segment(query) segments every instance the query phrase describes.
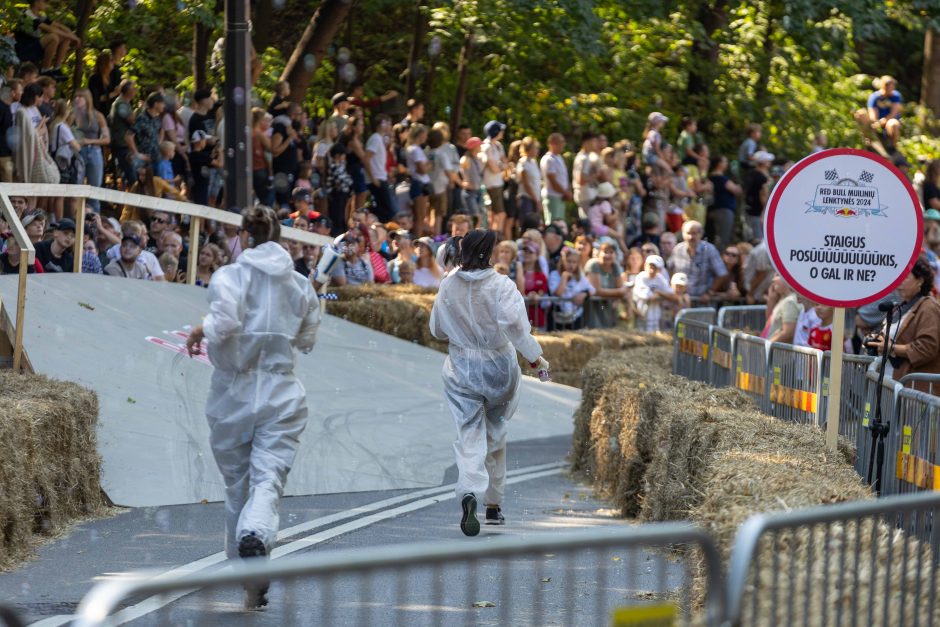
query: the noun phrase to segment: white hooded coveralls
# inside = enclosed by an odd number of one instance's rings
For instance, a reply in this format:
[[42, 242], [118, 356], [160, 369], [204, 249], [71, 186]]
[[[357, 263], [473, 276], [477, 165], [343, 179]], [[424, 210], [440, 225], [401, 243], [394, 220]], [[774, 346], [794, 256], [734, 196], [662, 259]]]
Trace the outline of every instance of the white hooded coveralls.
[[435, 338], [450, 341], [442, 373], [446, 398], [457, 425], [458, 438], [454, 445], [459, 476], [456, 489], [458, 499], [471, 492], [486, 504], [499, 505], [502, 501], [505, 483], [507, 423], [517, 408], [521, 372], [516, 356], [517, 349], [529, 363], [537, 361], [543, 350], [532, 335], [523, 298], [512, 280], [491, 269], [453, 272], [442, 281], [430, 317], [430, 331]]
[[249, 532], [256, 532], [271, 555], [279, 525], [279, 500], [295, 455], [299, 438], [307, 423], [306, 391], [294, 374], [294, 347], [306, 354], [313, 348], [320, 319], [319, 301], [308, 280], [294, 270], [291, 256], [277, 243], [269, 242], [243, 252], [235, 262], [214, 272], [209, 289], [210, 309], [202, 324], [208, 345], [208, 355], [215, 368], [206, 407], [212, 449], [225, 483], [226, 526], [225, 545], [227, 557], [238, 557], [238, 540]]

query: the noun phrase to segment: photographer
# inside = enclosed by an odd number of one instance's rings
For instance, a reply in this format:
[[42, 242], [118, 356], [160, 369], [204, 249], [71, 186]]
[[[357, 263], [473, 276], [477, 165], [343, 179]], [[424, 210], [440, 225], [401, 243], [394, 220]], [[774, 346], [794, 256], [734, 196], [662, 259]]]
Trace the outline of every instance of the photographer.
[[[905, 375], [913, 373], [940, 373], [940, 304], [930, 296], [934, 278], [934, 273], [925, 257], [921, 256], [915, 263], [910, 273], [899, 286], [898, 291], [902, 300], [897, 317], [888, 330], [883, 328], [876, 334], [866, 337], [865, 346], [880, 355], [884, 352], [885, 336], [892, 338], [885, 374], [897, 380]], [[928, 384], [917, 384], [915, 388], [928, 391]]]

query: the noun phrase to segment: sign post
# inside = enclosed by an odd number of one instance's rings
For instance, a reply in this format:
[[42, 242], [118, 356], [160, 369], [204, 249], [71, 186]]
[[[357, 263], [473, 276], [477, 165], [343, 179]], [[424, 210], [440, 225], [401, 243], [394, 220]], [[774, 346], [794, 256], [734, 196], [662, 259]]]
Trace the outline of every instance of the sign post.
[[827, 423], [827, 446], [835, 451], [838, 438], [843, 346], [846, 308], [861, 306], [887, 297], [910, 272], [921, 250], [923, 231], [923, 214], [911, 183], [889, 162], [876, 154], [854, 149], [832, 149], [808, 156], [787, 171], [772, 192], [765, 217], [765, 232], [773, 264], [786, 282], [797, 292], [813, 302], [834, 307]]

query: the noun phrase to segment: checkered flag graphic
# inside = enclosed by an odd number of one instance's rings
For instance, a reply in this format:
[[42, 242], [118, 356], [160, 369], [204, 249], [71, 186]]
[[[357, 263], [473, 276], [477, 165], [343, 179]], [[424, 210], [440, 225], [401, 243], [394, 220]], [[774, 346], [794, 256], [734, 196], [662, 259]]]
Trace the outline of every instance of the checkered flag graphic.
[[836, 169], [833, 169], [825, 171], [825, 177], [827, 181], [833, 181], [837, 179], [838, 178], [838, 174]]
[[863, 171], [859, 176], [859, 180], [866, 183], [871, 183], [875, 175], [867, 171]]

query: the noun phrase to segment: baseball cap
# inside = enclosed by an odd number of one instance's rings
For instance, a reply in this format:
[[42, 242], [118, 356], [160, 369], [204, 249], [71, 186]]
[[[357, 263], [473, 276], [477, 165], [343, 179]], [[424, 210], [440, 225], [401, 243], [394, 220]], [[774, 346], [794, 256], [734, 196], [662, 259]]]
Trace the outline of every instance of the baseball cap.
[[940, 222], [940, 211], [934, 208], [930, 208], [925, 211], [924, 216], [924, 220], [932, 220]]
[[316, 226], [324, 226], [328, 228], [332, 228], [332, 222], [330, 218], [321, 214], [321, 215], [313, 221]]
[[478, 147], [482, 144], [482, 140], [478, 137], [472, 137], [467, 140], [466, 145], [466, 149], [472, 149]]
[[46, 215], [44, 211], [40, 209], [35, 208], [26, 211], [21, 219], [21, 223], [23, 227], [27, 226], [37, 219], [46, 220]]
[[333, 107], [342, 102], [348, 101], [348, 95], [344, 92], [338, 92], [332, 97], [331, 102]]
[[432, 238], [425, 236], [426, 237], [421, 237], [417, 239], [415, 243], [425, 244], [433, 253], [435, 249], [434, 241]]
[[293, 190], [291, 197], [292, 200], [295, 201], [301, 200], [310, 203], [312, 199], [312, 195], [308, 189], [302, 187], [298, 187]]
[[72, 219], [68, 218], [63, 218], [57, 222], [54, 226], [54, 230], [67, 231], [75, 231], [76, 227], [75, 223]]
[[208, 134], [202, 130], [197, 130], [192, 133], [191, 139], [192, 142], [197, 142], [205, 140], [208, 138]]
[[671, 279], [671, 284], [675, 286], [688, 286], [688, 277], [686, 273], [680, 272], [673, 275]]
[[773, 162], [776, 156], [766, 151], [761, 150], [753, 153], [753, 160], [756, 162]]
[[668, 121], [669, 118], [660, 112], [651, 112], [648, 117], [648, 121], [651, 123], [660, 122], [660, 121], [664, 122]]
[[553, 224], [549, 224], [549, 225], [545, 227], [544, 233], [547, 234], [551, 233], [559, 236], [563, 236], [563, 234], [558, 226]]
[[647, 229], [659, 226], [660, 222], [658, 215], [652, 212], [648, 212], [643, 214], [641, 221], [642, 228]]
[[660, 269], [664, 269], [664, 262], [661, 256], [657, 255], [649, 255], [644, 262], [647, 264], [651, 264]]
[[484, 127], [484, 131], [487, 136], [491, 138], [495, 138], [501, 132], [506, 129], [506, 125], [496, 120], [489, 120]]
[[614, 197], [616, 194], [616, 188], [609, 182], [606, 181], [599, 184], [597, 188], [597, 197], [606, 199]]
[[130, 241], [139, 247], [142, 247], [142, 242], [140, 237], [132, 234], [128, 234], [123, 236], [121, 241], [123, 245], [124, 241]]

